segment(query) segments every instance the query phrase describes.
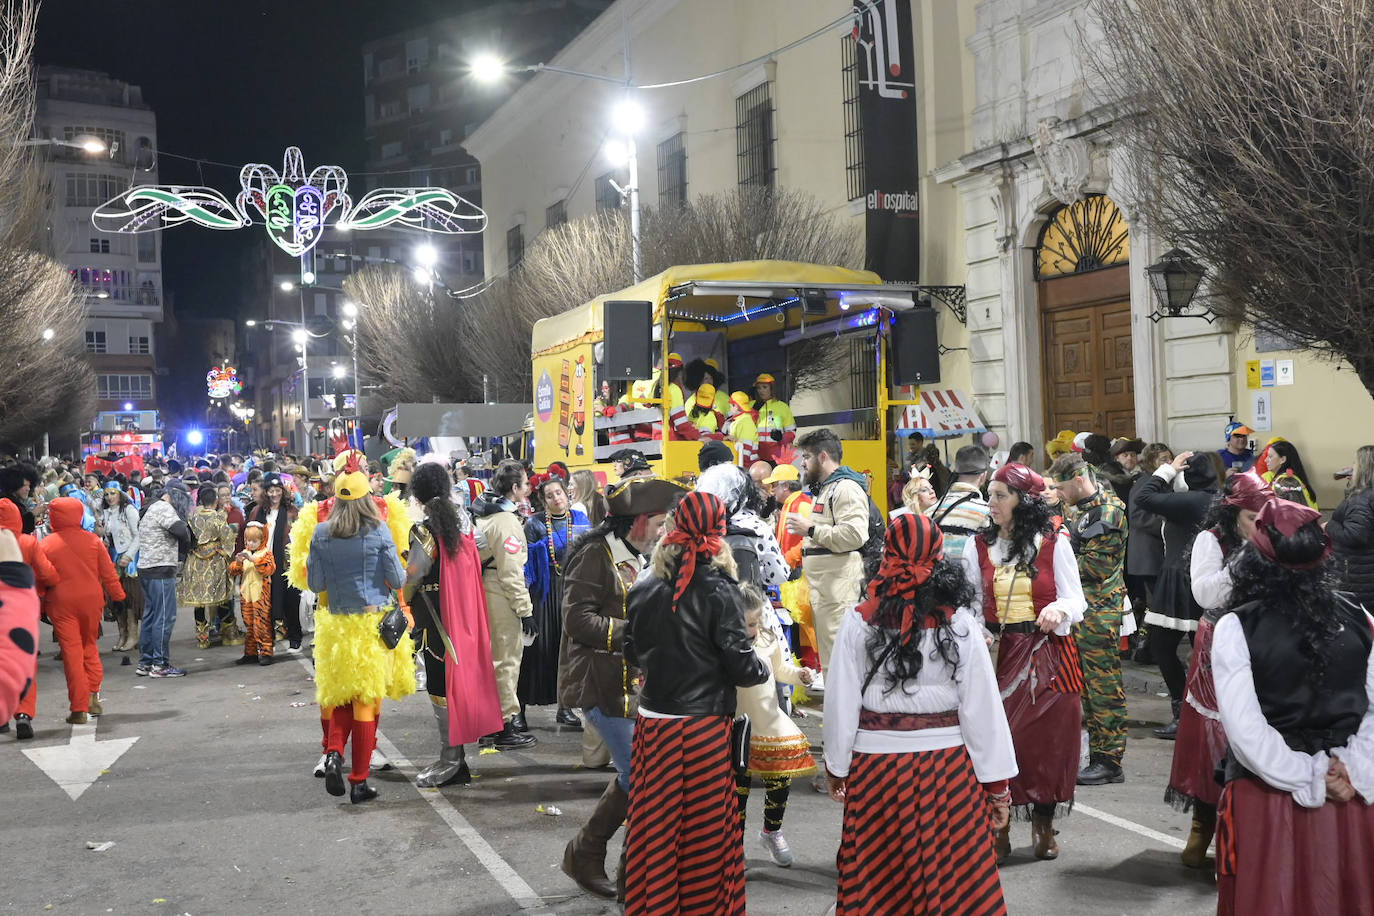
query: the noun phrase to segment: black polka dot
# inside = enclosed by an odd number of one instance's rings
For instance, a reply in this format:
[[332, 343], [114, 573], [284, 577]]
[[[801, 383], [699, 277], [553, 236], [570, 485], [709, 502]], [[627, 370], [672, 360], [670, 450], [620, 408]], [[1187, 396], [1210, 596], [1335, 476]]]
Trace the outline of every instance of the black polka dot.
[[19, 648], [27, 654], [34, 654], [36, 646], [34, 636], [31, 632], [20, 627], [15, 627], [10, 630], [9, 635], [10, 640]]

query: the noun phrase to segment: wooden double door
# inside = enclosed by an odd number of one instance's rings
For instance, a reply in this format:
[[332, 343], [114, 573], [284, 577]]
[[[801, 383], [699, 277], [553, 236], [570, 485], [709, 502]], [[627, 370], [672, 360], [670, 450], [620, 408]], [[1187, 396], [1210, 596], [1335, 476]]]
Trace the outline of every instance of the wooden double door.
[[1113, 438], [1135, 436], [1135, 402], [1128, 267], [1121, 266], [1039, 282], [1043, 351], [1045, 436], [1050, 439], [1060, 430], [1101, 433]]

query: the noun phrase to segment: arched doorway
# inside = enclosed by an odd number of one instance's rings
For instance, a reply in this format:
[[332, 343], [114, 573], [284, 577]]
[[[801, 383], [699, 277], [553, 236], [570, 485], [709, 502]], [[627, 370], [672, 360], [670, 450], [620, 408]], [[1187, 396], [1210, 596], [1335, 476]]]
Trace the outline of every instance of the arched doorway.
[[1054, 436], [1058, 430], [1091, 431], [1114, 437], [1135, 435], [1135, 397], [1133, 375], [1129, 266], [1129, 231], [1117, 206], [1104, 195], [1091, 195], [1054, 212], [1043, 228], [1036, 250], [1035, 269], [1041, 322], [1045, 401], [1044, 410], [1046, 437]]

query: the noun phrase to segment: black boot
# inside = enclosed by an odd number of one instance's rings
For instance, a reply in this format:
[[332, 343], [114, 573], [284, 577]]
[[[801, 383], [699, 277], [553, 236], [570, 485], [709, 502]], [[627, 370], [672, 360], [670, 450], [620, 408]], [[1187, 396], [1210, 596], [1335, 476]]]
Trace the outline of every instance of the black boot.
[[355, 805], [376, 798], [379, 794], [378, 790], [372, 787], [365, 781], [352, 784], [349, 791], [350, 802]]
[[333, 796], [342, 797], [345, 793], [345, 783], [342, 769], [343, 759], [341, 754], [336, 751], [331, 751], [326, 754], [324, 767], [325, 773], [325, 786], [328, 793]]
[[34, 732], [31, 719], [28, 715], [22, 713], [15, 716], [15, 731], [17, 740], [31, 740], [34, 736]]
[[519, 712], [511, 719], [511, 724], [516, 731], [523, 733], [528, 733], [529, 729], [525, 717], [525, 709], [522, 705]]
[[1079, 772], [1076, 784], [1086, 786], [1094, 786], [1119, 783], [1125, 782], [1124, 773], [1120, 765], [1105, 755], [1096, 753], [1091, 755], [1089, 766]]
[[526, 748], [537, 744], [537, 738], [532, 735], [518, 731], [515, 726], [515, 716], [507, 722], [503, 731], [492, 736], [493, 740], [493, 746], [499, 750], [510, 750]]
[[1175, 740], [1178, 729], [1181, 703], [1178, 699], [1171, 702], [1172, 712], [1172, 721], [1168, 724], [1154, 729], [1153, 733], [1155, 737], [1166, 740]]
[[556, 716], [556, 723], [565, 726], [575, 729], [581, 729], [583, 724], [579, 717], [568, 707], [559, 706]]

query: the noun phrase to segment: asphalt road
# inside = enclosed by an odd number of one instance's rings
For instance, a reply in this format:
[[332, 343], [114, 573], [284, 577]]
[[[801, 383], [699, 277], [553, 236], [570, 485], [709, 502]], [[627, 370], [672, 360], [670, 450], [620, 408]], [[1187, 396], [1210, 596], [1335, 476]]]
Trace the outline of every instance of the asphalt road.
[[[577, 767], [579, 734], [553, 725], [553, 708], [530, 710], [530, 724], [540, 741], [529, 753], [485, 754], [472, 760], [474, 784], [437, 791], [415, 789], [412, 774], [436, 755], [433, 723], [424, 694], [384, 706], [381, 743], [400, 766], [373, 777], [381, 798], [359, 807], [329, 796], [310, 771], [318, 757], [320, 732], [307, 660], [282, 655], [273, 667], [232, 666], [238, 648], [195, 649], [189, 611], [182, 609], [172, 655], [191, 675], [174, 681], [139, 678], [106, 649], [105, 714], [94, 728], [65, 725], [65, 683], [49, 642], [40, 661], [37, 738], [27, 743], [0, 734], [0, 780], [7, 802], [0, 832], [0, 913], [133, 914], [504, 914], [526, 912], [575, 915], [619, 912], [614, 905], [581, 893], [557, 868], [563, 846], [590, 812], [610, 775]], [[1147, 735], [1167, 712], [1157, 676], [1128, 672], [1131, 730], [1124, 785], [1079, 790], [1079, 808], [1061, 824], [1059, 860], [1039, 863], [1030, 854], [1029, 825], [1013, 825], [1014, 856], [1001, 873], [1011, 913], [1017, 916], [1188, 916], [1213, 912], [1215, 897], [1211, 874], [1185, 870], [1176, 860], [1189, 820], [1161, 802], [1172, 746]], [[798, 860], [790, 870], [773, 867], [757, 842], [762, 798], [753, 799], [746, 841], [750, 914], [823, 914], [833, 898], [841, 809], [800, 782], [793, 793], [784, 829]], [[93, 761], [91, 785], [74, 798], [22, 750], [45, 749], [45, 761]], [[818, 743], [819, 718], [800, 721]], [[104, 761], [122, 747], [117, 740], [137, 739], [111, 763]], [[539, 812], [540, 806], [562, 809], [559, 817]]]

